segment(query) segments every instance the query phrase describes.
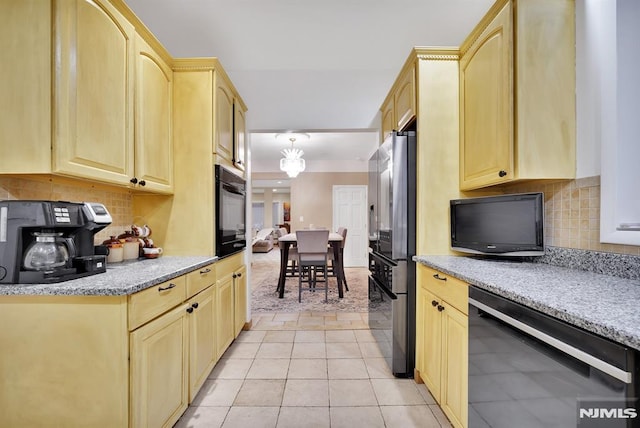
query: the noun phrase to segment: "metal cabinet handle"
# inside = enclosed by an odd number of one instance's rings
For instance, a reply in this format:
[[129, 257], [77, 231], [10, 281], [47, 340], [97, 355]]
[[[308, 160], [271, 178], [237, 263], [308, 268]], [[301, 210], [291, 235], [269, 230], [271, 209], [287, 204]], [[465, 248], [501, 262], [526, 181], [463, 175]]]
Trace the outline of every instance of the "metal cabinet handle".
[[137, 178], [135, 177], [134, 177], [130, 179], [130, 182], [133, 184], [137, 184], [138, 182]]
[[146, 185], [146, 181], [145, 180], [141, 180], [139, 183], [140, 186], [144, 186]]
[[238, 275], [234, 273], [232, 276], [233, 279], [234, 277], [234, 279], [238, 277]]
[[191, 313], [195, 310], [194, 309], [193, 307], [188, 307], [186, 310], [186, 312]]
[[159, 293], [160, 292], [164, 291], [169, 290], [176, 287], [176, 284], [172, 283], [171, 283], [166, 287], [162, 287], [162, 286], [158, 288]]
[[192, 308], [197, 309], [199, 305], [196, 301], [195, 303], [192, 304]]
[[202, 270], [198, 273], [202, 274], [205, 274], [211, 272], [211, 269], [207, 268]]
[[503, 170], [501, 170], [501, 172], [500, 170], [498, 174], [499, 176], [500, 177], [505, 177], [507, 174], [507, 172]]
[[242, 273], [238, 273], [237, 276], [238, 277], [242, 277]]
[[439, 274], [435, 273], [437, 274], [433, 274], [433, 277], [438, 280], [445, 281], [448, 279], [445, 277], [440, 277]]
[[442, 312], [445, 308], [444, 306], [440, 305], [438, 305], [437, 308], [439, 312]]
[[437, 300], [432, 300], [431, 304], [433, 304], [431, 305], [435, 307], [437, 306], [439, 302], [435, 301]]

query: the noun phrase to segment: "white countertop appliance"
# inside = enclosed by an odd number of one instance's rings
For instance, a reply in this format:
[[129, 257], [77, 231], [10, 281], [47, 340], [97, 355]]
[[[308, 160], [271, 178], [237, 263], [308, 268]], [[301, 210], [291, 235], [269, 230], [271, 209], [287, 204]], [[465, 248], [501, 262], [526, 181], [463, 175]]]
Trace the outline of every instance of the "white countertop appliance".
[[106, 255], [95, 254], [94, 235], [111, 223], [112, 219], [105, 206], [99, 203], [91, 202], [78, 203], [62, 201], [10, 200], [0, 202], [0, 283], [20, 284], [47, 283], [59, 282], [106, 271]]

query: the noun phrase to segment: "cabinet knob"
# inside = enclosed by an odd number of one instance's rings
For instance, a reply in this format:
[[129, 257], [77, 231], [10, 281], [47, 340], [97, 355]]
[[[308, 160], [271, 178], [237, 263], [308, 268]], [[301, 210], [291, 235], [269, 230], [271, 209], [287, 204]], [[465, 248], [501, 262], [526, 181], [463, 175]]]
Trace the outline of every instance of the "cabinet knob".
[[146, 185], [146, 181], [145, 180], [141, 180], [139, 183], [140, 186], [144, 186]]
[[438, 305], [438, 302], [436, 300], [432, 300], [431, 304], [433, 305], [431, 306], [435, 306], [434, 307]]
[[234, 277], [234, 279], [238, 277], [238, 275], [234, 273], [232, 276], [233, 279]]
[[437, 274], [433, 274], [433, 277], [438, 280], [445, 281], [448, 279], [445, 277], [440, 277], [439, 274], [435, 273]]
[[189, 313], [191, 313], [195, 310], [194, 309], [193, 307], [189, 307], [185, 310]]
[[211, 269], [207, 268], [202, 270], [198, 273], [202, 274], [205, 274], [211, 272]]
[[500, 177], [505, 177], [507, 174], [507, 172], [503, 170], [501, 170], [501, 172], [500, 170], [498, 174], [499, 176]]
[[134, 177], [130, 179], [130, 182], [133, 184], [137, 184], [138, 182], [137, 178], [135, 177]]
[[197, 309], [199, 305], [196, 301], [195, 303], [192, 304], [192, 308]]
[[242, 273], [238, 273], [237, 276], [238, 277], [242, 277]]
[[438, 311], [441, 312], [445, 309], [445, 307], [441, 305], [438, 305], [437, 308]]

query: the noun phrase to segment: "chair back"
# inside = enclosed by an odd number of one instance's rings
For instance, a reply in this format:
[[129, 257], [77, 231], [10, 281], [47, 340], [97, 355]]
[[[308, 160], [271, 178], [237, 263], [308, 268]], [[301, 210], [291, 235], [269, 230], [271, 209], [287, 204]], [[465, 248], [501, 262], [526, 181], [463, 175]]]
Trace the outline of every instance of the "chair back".
[[344, 248], [346, 240], [347, 234], [347, 228], [343, 227], [339, 227], [337, 231], [337, 233], [341, 235], [343, 239], [341, 243], [341, 247]]
[[326, 254], [327, 256], [329, 231], [327, 230], [300, 230], [296, 232], [298, 253], [301, 262], [307, 260], [326, 260]]

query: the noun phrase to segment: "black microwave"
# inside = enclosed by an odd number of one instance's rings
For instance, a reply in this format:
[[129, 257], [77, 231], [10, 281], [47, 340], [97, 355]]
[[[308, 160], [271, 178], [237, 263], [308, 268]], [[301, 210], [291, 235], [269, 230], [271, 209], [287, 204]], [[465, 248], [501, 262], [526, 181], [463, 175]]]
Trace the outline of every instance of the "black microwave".
[[246, 248], [246, 190], [245, 180], [219, 165], [215, 165], [215, 174], [216, 192], [215, 196], [216, 230], [216, 255], [221, 258], [235, 253], [241, 251]]

